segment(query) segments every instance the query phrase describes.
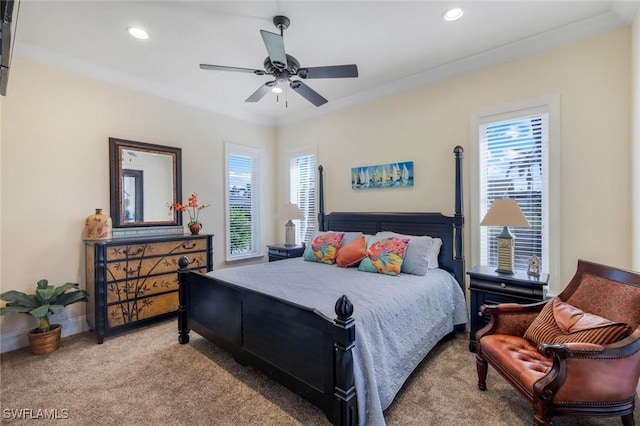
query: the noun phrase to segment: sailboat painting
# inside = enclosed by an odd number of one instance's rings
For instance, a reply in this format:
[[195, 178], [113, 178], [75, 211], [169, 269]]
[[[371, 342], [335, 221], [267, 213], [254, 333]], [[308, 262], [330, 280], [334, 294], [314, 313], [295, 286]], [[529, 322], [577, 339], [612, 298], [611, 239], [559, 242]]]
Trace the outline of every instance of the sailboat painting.
[[399, 162], [382, 165], [355, 167], [351, 169], [352, 189], [382, 188], [401, 187], [413, 187], [414, 175], [413, 161], [407, 162]]

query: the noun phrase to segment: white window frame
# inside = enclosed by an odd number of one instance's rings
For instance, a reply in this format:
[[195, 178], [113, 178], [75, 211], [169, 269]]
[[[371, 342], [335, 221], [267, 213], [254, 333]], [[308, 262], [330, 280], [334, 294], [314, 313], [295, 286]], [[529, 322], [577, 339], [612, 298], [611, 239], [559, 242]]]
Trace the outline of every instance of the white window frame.
[[494, 122], [544, 112], [548, 114], [548, 180], [545, 187], [548, 216], [546, 226], [547, 247], [543, 248], [546, 260], [542, 264], [542, 271], [550, 274], [549, 281], [548, 295], [558, 295], [561, 290], [561, 279], [560, 220], [560, 188], [561, 184], [560, 163], [560, 95], [550, 95], [472, 113], [470, 131], [470, 165], [471, 207], [468, 215], [470, 226], [471, 248], [471, 260], [473, 265], [480, 264], [481, 255], [480, 244], [481, 201], [480, 184], [480, 165], [479, 144], [481, 135], [479, 131], [481, 123]]
[[[318, 190], [317, 171], [318, 161], [315, 147], [313, 148], [305, 148], [287, 152], [287, 173], [289, 185], [289, 192], [288, 199], [290, 203], [297, 203], [297, 183], [293, 178], [291, 171], [292, 171], [292, 165], [296, 158], [310, 155], [314, 157], [314, 170], [312, 171], [314, 178], [314, 187], [316, 192], [316, 196], [314, 200], [314, 217], [311, 219], [314, 224], [314, 230], [318, 230], [317, 216], [318, 210], [317, 195], [318, 197]], [[307, 241], [302, 241], [300, 224], [301, 220], [293, 220], [296, 227], [296, 243], [309, 242]], [[307, 215], [306, 214], [303, 210], [303, 215]]]
[[[263, 154], [260, 149], [226, 142], [225, 147], [225, 228], [226, 234], [225, 243], [225, 261], [230, 262], [254, 258], [263, 256], [262, 252], [261, 225], [261, 204], [262, 180], [261, 175]], [[252, 220], [252, 247], [250, 251], [242, 254], [231, 254], [230, 212], [230, 197], [229, 160], [230, 156], [242, 156], [249, 157], [253, 160], [254, 164], [253, 170], [255, 174], [253, 177], [251, 214]]]

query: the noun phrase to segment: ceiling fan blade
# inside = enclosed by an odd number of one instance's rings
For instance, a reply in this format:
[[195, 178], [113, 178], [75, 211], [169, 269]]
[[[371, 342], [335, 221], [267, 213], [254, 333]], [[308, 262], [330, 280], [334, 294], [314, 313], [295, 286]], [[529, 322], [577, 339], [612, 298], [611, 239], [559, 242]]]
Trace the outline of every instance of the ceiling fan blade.
[[323, 97], [304, 83], [298, 80], [295, 80], [290, 83], [290, 87], [299, 94], [317, 107], [318, 107], [328, 102], [328, 100]]
[[264, 75], [267, 73], [263, 70], [250, 69], [248, 68], [234, 67], [214, 65], [206, 64], [200, 64], [200, 69], [206, 70], [225, 71], [242, 72], [246, 73], [250, 73], [258, 75]]
[[283, 69], [287, 68], [287, 61], [283, 38], [281, 35], [263, 30], [260, 30], [264, 43], [268, 52], [269, 57], [272, 63], [276, 68]]
[[344, 65], [303, 68], [298, 71], [298, 76], [305, 79], [324, 78], [353, 78], [358, 77], [358, 72], [357, 65], [353, 64], [348, 65]]
[[270, 91], [273, 84], [273, 82], [268, 82], [258, 88], [252, 95], [251, 95], [244, 101], [247, 102], [257, 102], [263, 98]]

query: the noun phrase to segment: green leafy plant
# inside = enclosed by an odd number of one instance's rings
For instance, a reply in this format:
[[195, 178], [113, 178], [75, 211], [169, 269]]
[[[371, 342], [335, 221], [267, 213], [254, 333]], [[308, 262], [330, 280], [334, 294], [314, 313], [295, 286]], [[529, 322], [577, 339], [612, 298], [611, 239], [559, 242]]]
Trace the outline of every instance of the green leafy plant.
[[79, 290], [79, 283], [66, 283], [58, 287], [49, 285], [47, 279], [42, 279], [37, 282], [35, 294], [27, 294], [21, 291], [11, 290], [0, 294], [0, 299], [8, 303], [5, 307], [0, 307], [0, 315], [7, 315], [19, 313], [23, 313], [31, 315], [39, 320], [39, 326], [36, 332], [41, 333], [49, 331], [50, 325], [49, 320], [52, 314], [58, 314], [67, 306], [79, 302], [86, 302], [88, 299], [88, 293], [83, 290]]

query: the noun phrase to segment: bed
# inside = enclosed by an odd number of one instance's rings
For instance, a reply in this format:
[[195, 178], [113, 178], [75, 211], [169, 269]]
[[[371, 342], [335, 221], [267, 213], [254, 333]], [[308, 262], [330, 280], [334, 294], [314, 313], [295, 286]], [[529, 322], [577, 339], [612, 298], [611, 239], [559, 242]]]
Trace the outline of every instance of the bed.
[[[393, 277], [296, 259], [219, 270], [204, 274], [188, 270], [188, 259], [181, 258], [178, 274], [180, 283], [178, 319], [179, 343], [188, 344], [191, 329], [230, 353], [239, 364], [253, 366], [319, 407], [334, 425], [384, 424], [383, 414], [410, 373], [439, 340], [456, 331], [463, 331], [467, 316], [464, 294], [463, 215], [461, 173], [462, 147], [455, 147], [455, 215], [449, 216], [438, 213], [360, 213], [336, 212], [325, 214], [322, 170], [320, 166], [318, 226], [320, 231], [361, 232], [370, 236], [385, 230], [414, 236], [427, 235], [442, 240], [437, 269], [430, 270], [423, 276], [404, 274]], [[389, 293], [391, 284], [396, 287]]]

